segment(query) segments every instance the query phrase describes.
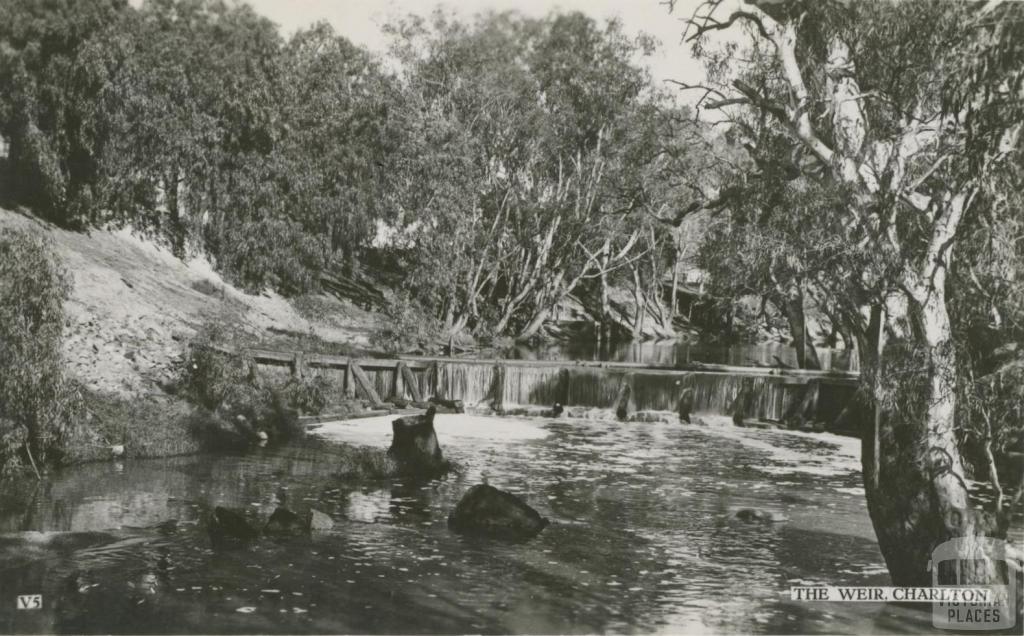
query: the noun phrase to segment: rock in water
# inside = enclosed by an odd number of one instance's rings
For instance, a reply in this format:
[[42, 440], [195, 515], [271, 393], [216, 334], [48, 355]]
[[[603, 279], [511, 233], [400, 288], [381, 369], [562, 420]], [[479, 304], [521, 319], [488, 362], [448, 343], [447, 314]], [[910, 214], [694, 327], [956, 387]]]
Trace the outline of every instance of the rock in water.
[[516, 496], [482, 483], [473, 487], [464, 495], [448, 518], [449, 528], [458, 533], [510, 540], [526, 540], [535, 536], [549, 524], [548, 520], [541, 517], [539, 513]]
[[263, 528], [263, 535], [276, 539], [285, 539], [303, 536], [305, 533], [305, 527], [302, 519], [299, 515], [285, 507], [278, 507], [274, 511]]
[[306, 519], [306, 525], [310, 534], [329, 531], [334, 527], [334, 522], [332, 518], [326, 514], [314, 509], [310, 509]]
[[243, 547], [258, 538], [259, 532], [253, 523], [241, 511], [217, 506], [207, 519], [207, 529], [212, 544], [215, 549], [223, 549]]
[[779, 523], [789, 520], [783, 515], [771, 511], [752, 508], [742, 508], [731, 512], [729, 516], [730, 520], [738, 521], [746, 523], [757, 523], [766, 524]]
[[232, 421], [232, 423], [238, 433], [247, 439], [255, 439], [258, 435], [244, 414], [237, 414]]
[[690, 387], [684, 389], [680, 398], [677, 404], [677, 411], [680, 422], [690, 423], [690, 414], [693, 408], [694, 396], [694, 388]]
[[448, 462], [444, 459], [433, 425], [435, 409], [432, 405], [424, 415], [404, 417], [393, 421], [393, 442], [387, 453], [398, 465], [400, 472], [425, 477], [431, 477], [447, 472]]

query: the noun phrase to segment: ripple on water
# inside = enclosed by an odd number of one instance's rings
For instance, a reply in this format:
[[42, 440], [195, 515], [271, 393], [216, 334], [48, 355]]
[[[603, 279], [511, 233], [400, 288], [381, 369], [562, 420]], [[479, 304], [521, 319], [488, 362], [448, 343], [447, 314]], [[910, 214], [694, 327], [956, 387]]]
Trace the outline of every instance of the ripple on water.
[[[660, 422], [624, 424], [606, 420], [554, 420], [437, 415], [436, 430], [446, 454], [466, 468], [462, 474], [426, 484], [378, 483], [354, 485], [336, 476], [338, 444], [389, 445], [393, 416], [324, 424], [311, 441], [240, 457], [198, 457], [127, 463], [121, 474], [98, 465], [67, 471], [35, 499], [0, 512], [0, 529], [80, 532], [180, 519], [179, 530], [167, 536], [143, 529], [104, 538], [91, 550], [67, 540], [63, 552], [32, 534], [0, 536], [0, 568], [16, 574], [0, 581], [0, 594], [32, 586], [61, 601], [46, 609], [51, 631], [216, 632], [267, 631], [354, 633], [390, 632], [851, 631], [857, 616], [796, 610], [779, 594], [796, 580], [836, 584], [876, 584], [885, 576], [858, 488], [855, 442], [831, 436], [736, 428], [714, 419], [707, 428]], [[553, 524], [528, 544], [493, 543], [454, 535], [446, 529], [445, 517], [469, 486], [483, 480], [521, 495]], [[245, 506], [264, 516], [283, 503], [301, 513], [313, 506], [335, 519], [335, 530], [310, 540], [285, 543], [262, 542], [246, 550], [213, 552], [199, 518], [213, 505]], [[730, 509], [756, 507], [786, 514], [788, 523], [739, 525], [726, 521]], [[0, 604], [0, 624], [18, 626], [24, 618]]]

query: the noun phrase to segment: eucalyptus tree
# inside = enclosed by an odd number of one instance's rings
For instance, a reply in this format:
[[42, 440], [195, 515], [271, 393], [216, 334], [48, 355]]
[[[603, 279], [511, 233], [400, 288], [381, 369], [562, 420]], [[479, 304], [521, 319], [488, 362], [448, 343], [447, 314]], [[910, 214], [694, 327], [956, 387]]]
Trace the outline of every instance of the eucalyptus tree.
[[108, 139], [102, 108], [106, 88], [119, 65], [125, 61], [125, 52], [117, 45], [116, 36], [132, 9], [122, 0], [61, 0], [44, 4], [27, 0], [13, 0], [0, 4], [0, 130], [10, 143], [10, 159], [16, 195], [52, 220], [77, 227], [90, 223], [96, 215], [96, 190], [101, 184], [101, 162]]
[[838, 261], [851, 266], [849, 245], [835, 231], [830, 216], [821, 212], [842, 203], [842, 193], [823, 188], [814, 180], [799, 176], [790, 159], [791, 144], [777, 131], [769, 127], [756, 134], [757, 144], [747, 144], [755, 166], [753, 175], [747, 167], [735, 173], [726, 181], [728, 213], [712, 219], [699, 255], [703, 267], [709, 272], [712, 294], [731, 301], [747, 296], [762, 298], [762, 307], [769, 302], [786, 318], [799, 368], [821, 368], [805, 316], [814, 300], [816, 309], [825, 309], [825, 299], [816, 294], [818, 277], [832, 274]]
[[[430, 22], [414, 18], [391, 27], [403, 73], [402, 127], [409, 132], [400, 149], [396, 206], [403, 230], [400, 240], [412, 256], [410, 283], [425, 302], [438, 308], [449, 332], [469, 327], [480, 331], [528, 338], [538, 333], [555, 307], [616, 256], [624, 259], [638, 244], [632, 228], [621, 220], [642, 208], [643, 198], [635, 186], [635, 172], [646, 170], [659, 154], [654, 147], [638, 148], [653, 142], [663, 99], [635, 59], [651, 49], [649, 40], [627, 38], [615, 21], [602, 26], [579, 13], [534, 20], [514, 14], [485, 15], [468, 25], [437, 13]], [[612, 245], [623, 232], [627, 238], [618, 250]]]
[[286, 220], [275, 177], [281, 159], [275, 154], [281, 134], [281, 52], [283, 41], [274, 25], [247, 6], [200, 0], [150, 0], [141, 6], [133, 35], [136, 54], [120, 85], [125, 109], [118, 132], [124, 149], [115, 174], [129, 182], [135, 177], [150, 186], [138, 190], [155, 199], [156, 205], [131, 206], [124, 214], [139, 226], [151, 225], [183, 257], [187, 239], [207, 254], [228, 277], [247, 287], [278, 286], [289, 271], [285, 248], [293, 245], [296, 228]]
[[393, 241], [403, 252], [408, 288], [421, 303], [435, 310], [449, 333], [459, 332], [468, 326], [479, 329], [496, 321], [491, 299], [507, 259], [506, 225], [514, 212], [513, 179], [533, 154], [532, 132], [539, 118], [534, 100], [535, 88], [521, 60], [530, 25], [507, 15], [494, 15], [471, 26], [452, 20], [439, 11], [428, 19], [414, 16], [387, 27], [393, 38], [392, 54], [401, 65], [402, 90], [394, 114], [405, 134], [393, 158], [392, 197], [397, 235]]
[[[807, 288], [827, 301], [857, 342], [868, 390], [876, 404], [874, 422], [867, 421], [863, 459], [868, 506], [890, 573], [897, 584], [927, 584], [927, 562], [933, 547], [951, 538], [1005, 533], [1006, 510], [979, 511], [970, 497], [958, 426], [967, 410], [957, 403], [965, 341], [957, 339], [957, 316], [949, 311], [962, 280], [956, 269], [985, 259], [985, 253], [963, 249], [966, 231], [983, 217], [1005, 218], [1020, 174], [1021, 145], [1024, 6], [1015, 3], [841, 2], [745, 2], [731, 12], [721, 0], [703, 2], [689, 19], [689, 34], [712, 67], [703, 106], [756, 116], [786, 137], [793, 172], [785, 189], [797, 191], [797, 179], [825, 195], [809, 219], [825, 236], [845, 246], [829, 270], [820, 270]], [[709, 32], [743, 29], [751, 45], [715, 51], [707, 46]], [[963, 572], [965, 581], [988, 582], [999, 579], [998, 565], [981, 560]]]
[[[547, 127], [542, 141], [544, 153], [531, 175], [534, 198], [544, 201], [554, 240], [550, 242], [549, 257], [533, 243], [523, 243], [527, 255], [536, 252], [535, 260], [548, 257], [552, 261], [541, 271], [525, 325], [518, 330], [519, 337], [531, 337], [542, 326], [555, 306], [569, 295], [595, 270], [635, 263], [641, 251], [656, 252], [658, 243], [647, 244], [647, 239], [661, 229], [637, 221], [658, 204], [653, 202], [649, 176], [656, 172], [664, 140], [672, 137], [668, 130], [673, 120], [665, 116], [672, 106], [654, 85], [648, 72], [638, 65], [637, 59], [654, 51], [655, 42], [644, 36], [629, 39], [614, 20], [602, 26], [580, 13], [552, 17], [545, 26], [529, 61], [538, 81]], [[639, 316], [646, 315], [647, 294], [636, 294]], [[638, 267], [633, 278], [634, 286], [644, 286]]]
[[287, 203], [290, 217], [299, 223], [309, 242], [317, 244], [322, 253], [322, 268], [341, 268], [351, 272], [360, 269], [363, 253], [376, 236], [377, 224], [387, 213], [387, 163], [398, 141], [390, 115], [391, 104], [396, 98], [395, 88], [372, 55], [337, 34], [324, 22], [293, 35], [281, 54], [281, 133], [277, 150], [286, 166], [285, 184], [281, 195]]

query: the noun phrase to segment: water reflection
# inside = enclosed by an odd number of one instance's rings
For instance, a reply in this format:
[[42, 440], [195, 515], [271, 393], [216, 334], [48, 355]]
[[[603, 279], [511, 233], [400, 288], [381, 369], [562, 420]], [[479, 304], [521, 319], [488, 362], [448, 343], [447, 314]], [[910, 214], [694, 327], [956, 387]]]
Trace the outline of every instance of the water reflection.
[[[122, 472], [105, 463], [69, 470], [38, 490], [5, 495], [0, 522], [0, 599], [42, 592], [45, 609], [32, 614], [0, 603], [0, 632], [265, 633], [497, 633], [501, 632], [560, 633], [691, 631], [792, 633], [931, 630], [927, 616], [891, 611], [876, 622], [881, 606], [793, 605], [786, 592], [791, 584], [818, 582], [840, 585], [888, 584], [865, 510], [853, 440], [770, 431], [661, 424], [623, 425], [608, 421], [554, 421], [438, 416], [438, 436], [450, 457], [466, 467], [462, 474], [426, 484], [388, 483], [354, 485], [337, 477], [339, 440], [385, 445], [390, 418], [325, 425], [324, 438], [247, 456], [193, 457], [125, 463]], [[523, 496], [553, 524], [529, 544], [503, 544], [452, 535], [446, 528], [446, 515], [469, 486], [484, 480]], [[300, 514], [313, 507], [333, 517], [336, 529], [323, 537], [280, 543], [263, 541], [246, 550], [214, 552], [200, 524], [203, 513], [215, 505], [247, 507], [265, 516], [283, 502]], [[780, 524], [728, 523], [728, 510], [750, 506], [776, 511], [790, 520]], [[177, 525], [153, 526], [173, 517]]]

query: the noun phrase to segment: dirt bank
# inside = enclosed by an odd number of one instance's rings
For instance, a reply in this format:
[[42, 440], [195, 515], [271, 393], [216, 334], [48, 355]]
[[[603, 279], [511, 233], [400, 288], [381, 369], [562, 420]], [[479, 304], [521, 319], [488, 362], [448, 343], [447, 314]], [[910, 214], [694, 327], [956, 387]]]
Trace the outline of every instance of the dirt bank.
[[201, 325], [218, 319], [266, 342], [287, 341], [311, 337], [340, 345], [365, 347], [376, 316], [349, 303], [326, 295], [305, 296], [291, 301], [275, 293], [248, 294], [225, 282], [205, 259], [196, 257], [187, 263], [173, 257], [168, 250], [125, 229], [113, 231], [69, 232], [20, 212], [0, 209], [0, 227], [20, 228], [48, 237], [73, 278], [74, 288], [67, 306], [64, 349], [69, 371], [92, 391], [129, 398], [163, 392], [159, 388], [170, 380], [186, 346]]

